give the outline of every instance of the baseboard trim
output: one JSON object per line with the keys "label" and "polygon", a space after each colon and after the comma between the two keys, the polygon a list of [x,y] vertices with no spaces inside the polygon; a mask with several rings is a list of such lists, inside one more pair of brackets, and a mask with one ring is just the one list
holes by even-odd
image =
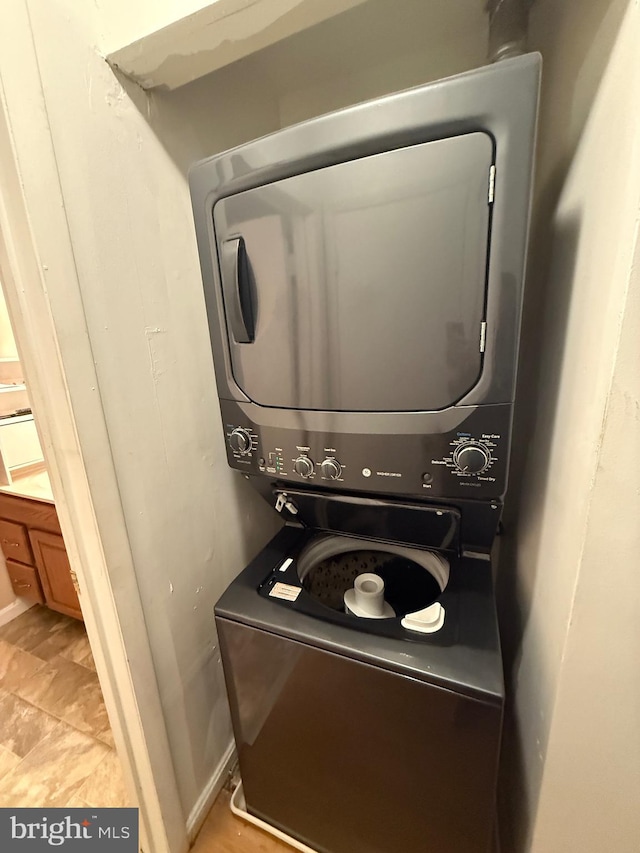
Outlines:
{"label": "baseboard trim", "polygon": [[12,621],[33,606],[34,606],[34,602],[27,601],[22,598],[17,598],[14,602],[0,609],[0,627]]}
{"label": "baseboard trim", "polygon": [[28,463],[10,468],[9,470],[12,480],[15,480],[30,475],[43,472],[47,470],[45,461],[44,459]]}
{"label": "baseboard trim", "polygon": [[187,834],[190,842],[193,842],[216,798],[224,786],[228,776],[236,761],[236,753],[235,744],[232,740],[220,761],[193,807],[187,819]]}

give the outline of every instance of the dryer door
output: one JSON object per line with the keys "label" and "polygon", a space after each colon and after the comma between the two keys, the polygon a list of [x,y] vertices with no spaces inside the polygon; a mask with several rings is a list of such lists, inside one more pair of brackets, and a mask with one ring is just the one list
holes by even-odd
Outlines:
{"label": "dryer door", "polygon": [[285,179],[217,201],[213,212],[232,369],[236,383],[252,401],[262,406],[337,411],[426,411],[446,408],[461,398],[477,383],[482,369],[480,341],[484,312],[490,204],[487,195],[494,148],[489,135],[478,132],[380,153]]}

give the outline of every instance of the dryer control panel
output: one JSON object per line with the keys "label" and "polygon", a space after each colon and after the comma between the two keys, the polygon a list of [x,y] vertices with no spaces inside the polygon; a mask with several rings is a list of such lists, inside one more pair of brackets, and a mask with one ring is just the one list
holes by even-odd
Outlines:
{"label": "dryer control panel", "polygon": [[510,406],[475,407],[455,428],[441,433],[392,435],[386,434],[341,434],[252,424],[236,403],[221,400],[229,465],[245,473],[300,484],[305,483],[323,488],[438,498],[456,498],[499,499],[505,492],[509,446]]}

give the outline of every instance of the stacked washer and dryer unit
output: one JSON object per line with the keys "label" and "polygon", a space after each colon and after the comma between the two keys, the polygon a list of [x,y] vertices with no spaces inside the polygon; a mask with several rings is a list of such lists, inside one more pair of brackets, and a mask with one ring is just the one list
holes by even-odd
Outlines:
{"label": "stacked washer and dryer unit", "polygon": [[506,489],[527,237],[540,67],[539,55],[530,54],[308,121],[203,161],[192,168],[190,182],[229,465],[246,475],[283,516],[284,528],[226,590],[215,610],[247,813],[320,853],[398,853],[402,851],[483,852],[492,850],[504,690],[490,556]]}

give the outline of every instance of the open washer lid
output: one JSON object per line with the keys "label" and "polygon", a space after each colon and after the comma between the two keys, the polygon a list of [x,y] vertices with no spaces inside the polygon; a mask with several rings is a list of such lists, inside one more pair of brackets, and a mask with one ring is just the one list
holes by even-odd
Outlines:
{"label": "open washer lid", "polygon": [[275,489],[276,509],[287,508],[289,518],[294,518],[307,528],[394,543],[410,545],[456,554],[460,554],[460,526],[461,514],[456,508],[381,499],[289,489]]}

